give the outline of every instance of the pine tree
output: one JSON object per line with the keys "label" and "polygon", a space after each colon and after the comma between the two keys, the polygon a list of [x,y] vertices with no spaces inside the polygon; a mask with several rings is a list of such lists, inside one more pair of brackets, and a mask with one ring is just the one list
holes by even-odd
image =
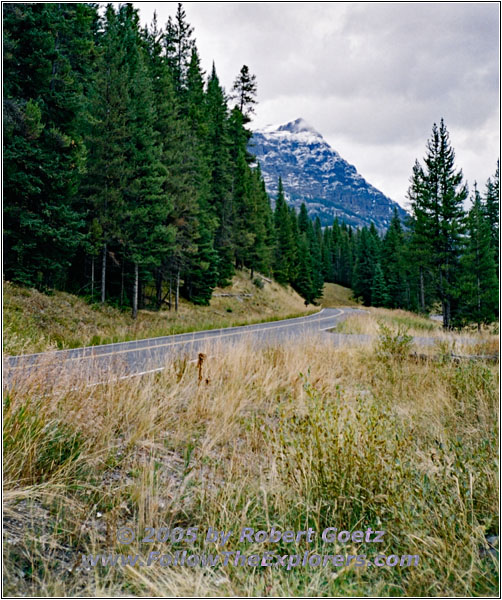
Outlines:
{"label": "pine tree", "polygon": [[164,38],[165,52],[169,67],[172,75],[175,88],[179,98],[183,100],[187,85],[187,72],[193,49],[195,43],[192,37],[193,33],[193,27],[188,24],[186,20],[186,14],[181,3],[178,3],[176,14],[174,18],[169,17]]}
{"label": "pine tree", "polygon": [[166,171],[161,162],[162,156],[162,143],[156,130],[157,114],[155,106],[155,97],[139,33],[139,19],[136,9],[129,4],[120,6],[118,15],[123,42],[127,49],[128,83],[129,87],[128,124],[129,142],[126,150],[127,162],[129,170],[123,191],[124,209],[120,221],[120,241],[124,254],[131,262],[134,268],[134,278],[132,300],[132,316],[136,319],[138,306],[139,273],[141,269],[147,277],[160,266],[164,257],[173,243],[174,233],[168,226],[168,218],[172,209],[172,204],[164,186]]}
{"label": "pine tree", "polygon": [[314,224],[310,219],[309,222],[307,232],[312,269],[312,293],[313,299],[318,299],[322,297],[324,284],[322,256],[321,246],[322,240],[322,230],[319,218],[316,218]]}
{"label": "pine tree", "polygon": [[376,263],[374,271],[373,279],[371,289],[371,305],[376,307],[385,306],[389,306],[389,297],[388,290],[380,263]]}
{"label": "pine tree", "polygon": [[312,265],[308,242],[306,233],[301,233],[298,242],[298,270],[296,278],[293,284],[294,289],[305,299],[305,304],[307,305],[314,302],[315,298],[313,279]]}
{"label": "pine tree", "polygon": [[214,65],[207,85],[206,100],[208,120],[208,147],[210,175],[210,204],[213,208],[218,220],[218,226],[215,236],[215,247],[218,253],[220,267],[219,272],[219,285],[227,285],[234,274],[234,239],[232,227],[235,217],[235,209],[232,196],[232,172],[227,104]]}
{"label": "pine tree", "polygon": [[89,79],[93,49],[92,30],[96,15],[94,6],[74,4],[32,4],[5,4],[4,15],[4,205],[5,277],[21,283],[42,287],[64,286],[74,256],[86,239],[85,215],[79,205],[78,190],[85,168],[86,153],[81,134],[81,115],[85,110],[87,89],[84,82]]}
{"label": "pine tree", "polygon": [[256,80],[256,76],[250,73],[249,68],[244,64],[240,72],[233,85],[232,92],[233,92],[232,99],[236,100],[237,104],[236,105],[240,112],[244,117],[244,123],[249,122],[251,113],[254,113],[254,106],[256,103],[257,85]]}
{"label": "pine tree", "polygon": [[287,205],[284,194],[282,179],[279,178],[277,199],[275,204],[274,219],[276,235],[276,241],[274,257],[274,276],[277,281],[284,285],[290,281],[291,261],[293,250],[294,242],[291,229],[291,222]]}
{"label": "pine tree", "polygon": [[455,154],[450,144],[448,132],[442,119],[439,128],[434,124],[431,137],[427,145],[427,154],[424,160],[424,169],[417,161],[415,165],[409,195],[413,213],[413,228],[417,246],[421,246],[421,253],[416,258],[419,270],[429,269],[434,281],[436,296],[442,304],[443,328],[450,329],[458,306],[458,289],[459,265],[464,216],[463,203],[467,195],[467,189],[463,182],[462,170],[456,172],[454,164]]}
{"label": "pine tree", "polygon": [[252,174],[247,162],[247,144],[251,134],[244,129],[244,116],[236,106],[231,112],[229,122],[230,151],[233,167],[232,180],[232,204],[235,215],[233,225],[235,262],[236,268],[241,268],[249,263],[250,254],[255,242],[256,217],[255,202]]}
{"label": "pine tree", "polygon": [[491,244],[493,251],[495,264],[499,265],[499,199],[500,195],[499,188],[499,161],[497,161],[497,167],[493,179],[489,178],[486,185],[485,200],[485,211],[487,216],[490,229]]}
{"label": "pine tree", "polygon": [[326,227],[323,232],[323,239],[321,248],[322,256],[322,272],[324,281],[334,282],[334,255],[333,236],[329,227]]}
{"label": "pine tree", "polygon": [[373,283],[377,258],[377,251],[373,234],[364,226],[357,234],[357,252],[353,278],[353,289],[355,297],[363,299],[363,304],[367,306],[371,305]]}
{"label": "pine tree", "polygon": [[129,71],[118,17],[112,5],[108,5],[103,18],[103,29],[97,40],[98,56],[95,82],[90,92],[91,112],[92,118],[86,138],[86,144],[89,149],[88,166],[85,189],[89,204],[90,213],[95,218],[102,236],[101,243],[101,303],[106,300],[108,260],[110,247],[117,243],[121,236],[119,221],[124,211],[123,190],[130,175],[130,166],[127,161],[126,148],[128,143],[130,92]]}
{"label": "pine tree", "polygon": [[476,322],[480,331],[481,324],[498,320],[498,292],[497,269],[493,257],[491,242],[490,220],[486,215],[486,208],[482,204],[480,195],[475,185],[472,207],[468,216],[468,238],[466,251],[462,257],[461,299],[462,298],[461,312],[459,320],[461,324]]}
{"label": "pine tree", "polygon": [[391,308],[402,308],[405,304],[406,287],[404,257],[404,237],[400,219],[396,207],[389,228],[384,236],[381,251],[381,264],[386,283],[388,298],[387,306]]}

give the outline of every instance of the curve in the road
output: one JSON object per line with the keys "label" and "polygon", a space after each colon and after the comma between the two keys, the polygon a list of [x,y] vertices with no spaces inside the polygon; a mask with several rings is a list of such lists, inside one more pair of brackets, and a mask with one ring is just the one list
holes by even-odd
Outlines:
{"label": "curve in the road", "polygon": [[198,352],[205,351],[214,343],[231,343],[246,339],[255,342],[282,342],[296,339],[307,333],[324,332],[335,327],[337,323],[359,309],[343,308],[332,309],[326,308],[313,315],[265,323],[196,332],[96,346],[8,357],[4,360],[4,382],[12,383],[17,377],[43,370],[45,375],[52,370],[53,377],[70,371],[81,374],[85,372],[88,380],[102,379],[104,372],[109,376],[111,372],[125,376],[139,375],[144,373],[162,370],[168,362],[183,354],[195,359]]}

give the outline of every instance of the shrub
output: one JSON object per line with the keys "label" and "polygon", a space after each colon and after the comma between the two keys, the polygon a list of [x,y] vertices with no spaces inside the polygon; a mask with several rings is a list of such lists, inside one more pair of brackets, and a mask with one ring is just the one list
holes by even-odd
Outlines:
{"label": "shrub", "polygon": [[408,334],[408,327],[400,324],[395,332],[389,327],[382,322],[379,322],[379,332],[376,350],[377,357],[385,362],[391,361],[402,362],[410,353],[413,341],[413,337]]}

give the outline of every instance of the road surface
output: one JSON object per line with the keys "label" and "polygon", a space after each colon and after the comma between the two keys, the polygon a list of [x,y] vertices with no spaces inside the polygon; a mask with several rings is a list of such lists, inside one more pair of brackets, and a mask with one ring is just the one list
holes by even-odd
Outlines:
{"label": "road surface", "polygon": [[[232,344],[245,341],[256,344],[298,342],[303,336],[314,333],[323,335],[348,316],[363,311],[353,308],[326,308],[313,315],[259,324],[202,331],[126,342],[25,355],[7,357],[4,361],[4,383],[9,387],[17,381],[42,373],[48,379],[73,377],[91,383],[107,380],[111,377],[129,377],[162,370],[171,362],[184,355],[190,360],[196,359],[199,352],[210,353],[223,344],[227,347]],[[345,336],[333,335],[331,339],[339,345]],[[365,342],[369,336],[349,336],[356,341]]]}

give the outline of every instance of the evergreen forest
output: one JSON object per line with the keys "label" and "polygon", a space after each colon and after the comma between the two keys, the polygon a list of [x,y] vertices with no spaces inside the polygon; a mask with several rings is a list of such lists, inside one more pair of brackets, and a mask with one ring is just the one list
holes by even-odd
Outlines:
{"label": "evergreen forest", "polygon": [[134,318],[142,307],[177,307],[180,295],[196,304],[209,304],[215,286],[227,286],[236,270],[246,268],[259,286],[258,273],[290,285],[311,305],[320,301],[325,281],[350,287],[363,304],[423,312],[441,311],[445,328],[488,323],[498,319],[499,166],[483,188],[469,190],[458,166],[445,123],[434,124],[424,159],[413,166],[408,195],[412,213],[405,223],[395,213],[385,233],[373,227],[354,229],[335,219],[333,226],[322,228],[319,219],[311,219],[304,204],[298,212],[287,203],[281,180],[277,197],[270,199],[249,142],[257,98],[257,80],[246,64],[241,67],[229,92],[222,87],[215,64],[208,74],[203,71],[193,30],[181,4],[167,23],[142,27],[137,10],[130,4],[100,6],[92,3],[4,4],[4,279],[42,290],[61,289],[101,302],[129,308]]}

